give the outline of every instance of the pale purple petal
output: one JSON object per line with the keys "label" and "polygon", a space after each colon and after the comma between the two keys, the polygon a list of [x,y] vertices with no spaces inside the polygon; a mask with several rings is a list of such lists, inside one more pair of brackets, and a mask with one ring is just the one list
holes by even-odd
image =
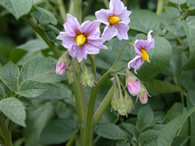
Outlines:
{"label": "pale purple petal", "polygon": [[84,22],[81,26],[81,30],[82,32],[80,33],[84,33],[87,38],[87,39],[94,38],[99,38],[100,36],[100,29],[99,28],[100,22],[96,21],[90,22],[92,21],[88,21]]}
{"label": "pale purple petal", "polygon": [[132,79],[130,79],[127,84],[128,91],[129,91],[131,95],[135,96],[139,94],[141,89],[141,87],[139,81]]}
{"label": "pale purple petal", "polygon": [[100,48],[97,47],[91,44],[85,44],[86,53],[89,54],[98,54],[100,52]]}
{"label": "pale purple petal", "polygon": [[105,49],[107,49],[107,46],[103,45],[104,41],[102,38],[97,38],[99,39],[88,39],[88,44],[90,44],[98,48]]}
{"label": "pale purple petal", "polygon": [[66,64],[63,60],[63,62],[59,62],[59,60],[56,65],[56,74],[61,75],[63,75],[66,71]]}
{"label": "pale purple petal", "polygon": [[100,10],[95,13],[97,20],[107,25],[111,24],[108,22],[108,18],[113,15],[113,12],[110,10],[102,9]]}
{"label": "pale purple petal", "polygon": [[121,22],[125,24],[129,24],[130,22],[130,18],[129,17],[132,12],[127,10],[127,8],[126,6],[122,13],[117,16],[121,19]]}
{"label": "pale purple petal", "polygon": [[77,36],[75,36],[65,32],[60,32],[60,35],[56,38],[63,41],[62,42],[63,47],[68,48],[68,49],[72,47],[74,45],[76,45],[75,37]]}
{"label": "pale purple petal", "polygon": [[119,40],[125,39],[123,40],[128,40],[128,35],[129,25],[128,24],[118,23],[116,24],[115,24],[118,31],[117,32],[117,36]]}
{"label": "pale purple petal", "polygon": [[110,40],[115,36],[116,36],[118,31],[115,26],[111,25],[108,26],[107,25],[104,29],[104,33],[103,31],[102,37],[105,41],[109,41]]}
{"label": "pale purple petal", "polygon": [[146,104],[148,101],[148,97],[146,92],[142,93],[144,94],[138,95],[138,97],[139,99],[142,104]]}
{"label": "pale purple petal", "polygon": [[112,11],[115,16],[116,16],[122,13],[124,8],[124,5],[122,1],[120,0],[110,0],[109,7]]}
{"label": "pale purple petal", "polygon": [[79,47],[75,45],[73,45],[69,50],[70,55],[73,57],[77,57],[78,62],[81,62],[84,58],[86,61],[87,57],[87,53],[85,47],[84,49],[84,45],[80,47]]}
{"label": "pale purple petal", "polygon": [[140,50],[143,49],[147,48],[149,42],[147,41],[149,40],[136,40],[134,44],[136,49]]}
{"label": "pale purple petal", "polygon": [[71,15],[69,14],[67,14],[67,21],[64,25],[65,31],[71,33],[69,34],[78,35],[76,34],[80,33],[80,25],[77,19]]}
{"label": "pale purple petal", "polygon": [[150,30],[147,36],[148,44],[147,48],[145,49],[147,50],[151,49],[155,47],[155,41],[151,34],[151,33],[154,31]]}
{"label": "pale purple petal", "polygon": [[137,75],[137,69],[138,71],[144,62],[144,60],[140,58],[142,57],[140,56],[136,56],[135,58],[131,60],[128,64],[128,68],[130,69],[131,67],[134,68],[134,71]]}

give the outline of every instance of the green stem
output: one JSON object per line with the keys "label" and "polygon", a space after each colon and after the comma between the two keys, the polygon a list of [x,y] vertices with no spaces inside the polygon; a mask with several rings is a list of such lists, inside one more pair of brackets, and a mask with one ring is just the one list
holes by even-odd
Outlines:
{"label": "green stem", "polygon": [[92,70],[92,71],[94,75],[96,81],[96,67],[94,59],[94,56],[89,55],[89,58],[91,62]]}
{"label": "green stem", "polygon": [[74,136],[67,142],[66,146],[72,146],[72,144],[73,144],[75,140],[75,136]]}
{"label": "green stem", "polygon": [[83,87],[79,82],[77,79],[73,84],[72,82],[72,87],[75,97],[76,102],[77,110],[79,116],[80,126],[80,133],[81,145],[84,146],[85,134],[85,130],[84,125],[86,117],[86,103],[84,95]]}
{"label": "green stem", "polygon": [[83,10],[83,14],[82,18],[86,18],[84,17],[88,15],[86,14],[88,14],[92,7],[95,2],[94,1],[96,0],[88,0],[88,6]]}
{"label": "green stem", "polygon": [[0,126],[2,130],[4,137],[4,145],[7,146],[12,146],[11,136],[9,130],[5,124],[5,123],[2,119],[2,117],[0,117]]}
{"label": "green stem", "polygon": [[110,104],[111,100],[113,96],[113,92],[114,90],[113,86],[112,86],[105,97],[104,98],[104,99],[98,108],[93,117],[94,117],[93,120],[94,118],[93,123],[93,129],[94,129],[96,125],[106,110],[107,108]]}
{"label": "green stem", "polygon": [[109,8],[109,4],[108,0],[103,0],[106,7],[107,8]]}
{"label": "green stem", "polygon": [[116,65],[119,60],[121,55],[122,55],[122,53],[127,45],[130,45],[134,47],[134,44],[133,44],[129,42],[125,44],[122,48],[118,56],[113,64],[111,68],[113,69]]}
{"label": "green stem", "polygon": [[157,7],[156,14],[159,15],[163,12],[164,2],[164,0],[158,0],[157,3]]}
{"label": "green stem", "polygon": [[63,20],[63,22],[66,22],[66,10],[64,5],[63,0],[56,0],[56,2],[58,5],[60,14]]}
{"label": "green stem", "polygon": [[80,23],[81,21],[82,23],[81,19],[82,13],[81,12],[81,8],[82,0],[70,0],[69,11],[69,13],[76,17]]}
{"label": "green stem", "polygon": [[49,38],[44,31],[42,31],[32,20],[31,21],[29,17],[25,16],[22,17],[25,22],[32,27],[32,28],[36,33],[40,35],[40,36],[46,43],[52,51],[57,58],[58,58],[62,55],[61,54],[59,51],[52,42]]}

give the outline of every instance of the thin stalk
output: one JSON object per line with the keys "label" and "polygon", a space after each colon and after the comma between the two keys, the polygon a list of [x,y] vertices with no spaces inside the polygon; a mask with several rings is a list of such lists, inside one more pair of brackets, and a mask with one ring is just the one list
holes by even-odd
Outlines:
{"label": "thin stalk", "polygon": [[36,33],[40,35],[40,36],[46,43],[54,54],[55,56],[55,57],[59,58],[61,55],[60,51],[58,50],[46,34],[46,33],[39,28],[34,22],[35,21],[30,20],[30,18],[26,16],[24,16],[22,17],[25,22],[32,27],[32,28]]}
{"label": "thin stalk", "polygon": [[82,14],[81,9],[82,0],[70,0],[69,11],[69,13],[76,17],[80,23],[81,21],[82,23],[82,17],[81,19]]}
{"label": "thin stalk", "polygon": [[66,22],[66,11],[63,0],[56,0],[56,2],[58,5],[60,14],[63,20],[63,22]]}
{"label": "thin stalk", "polygon": [[8,128],[5,124],[5,123],[2,119],[2,117],[0,117],[0,126],[2,130],[4,138],[4,145],[7,146],[12,146],[12,142],[10,133]]}
{"label": "thin stalk", "polygon": [[75,136],[74,136],[67,142],[66,146],[72,146],[72,144],[73,144],[75,140]]}
{"label": "thin stalk", "polygon": [[164,2],[164,0],[158,0],[157,3],[157,5],[156,14],[159,15],[163,12]]}
{"label": "thin stalk", "polygon": [[83,10],[83,14],[82,18],[85,18],[85,15],[86,17],[92,7],[95,1],[96,0],[88,0],[88,6],[84,8],[86,9]]}
{"label": "thin stalk", "polygon": [[129,42],[125,44],[122,48],[118,56],[113,64],[111,68],[113,69],[116,65],[119,60],[121,55],[122,55],[122,53],[127,45],[130,45],[134,47],[134,44],[133,44]]}
{"label": "thin stalk", "polygon": [[103,100],[95,113],[93,117],[94,117],[93,120],[94,118],[93,123],[93,129],[94,129],[96,125],[106,110],[107,108],[110,104],[111,100],[113,96],[114,87],[112,86],[105,97],[104,96],[104,100]]}
{"label": "thin stalk", "polygon": [[89,55],[89,58],[91,62],[92,70],[92,71],[94,75],[96,81],[96,67],[94,59],[94,56]]}
{"label": "thin stalk", "polygon": [[83,97],[83,87],[79,82],[77,79],[73,84],[72,82],[72,87],[75,97],[76,102],[77,110],[79,116],[80,126],[80,135],[81,145],[84,146],[85,134],[85,129],[83,125],[84,125],[86,117],[86,104],[85,97]]}
{"label": "thin stalk", "polygon": [[107,8],[109,8],[109,4],[108,0],[103,0],[106,7]]}

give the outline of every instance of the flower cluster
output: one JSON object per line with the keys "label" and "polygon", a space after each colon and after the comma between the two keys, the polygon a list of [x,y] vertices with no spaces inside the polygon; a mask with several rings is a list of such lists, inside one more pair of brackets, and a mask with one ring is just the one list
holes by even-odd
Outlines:
{"label": "flower cluster", "polygon": [[[128,40],[128,35],[130,19],[131,11],[128,11],[121,0],[110,0],[109,9],[101,9],[95,13],[97,20],[93,21],[86,21],[80,24],[76,18],[69,14],[67,14],[67,21],[64,25],[65,32],[61,32],[57,38],[57,39],[62,41],[62,46],[68,49],[68,53],[72,58],[72,64],[68,67],[67,54],[61,56],[56,65],[56,74],[63,75],[66,71],[68,69],[67,77],[70,84],[75,81],[74,80],[79,78],[82,84],[86,86],[86,85],[91,87],[95,85],[95,77],[88,69],[82,61],[87,59],[88,55],[94,55],[99,53],[101,49],[107,49],[103,42],[111,40],[115,36],[120,40]],[[153,30],[149,31],[147,36],[147,40],[135,40],[134,46],[136,54],[135,58],[131,60],[128,64],[129,69],[133,68],[136,75],[138,70],[139,70],[145,61],[150,63],[149,56],[147,51],[155,47],[155,41],[151,34]],[[133,102],[131,98],[125,90],[124,92],[125,96],[124,98],[119,82],[115,87],[114,91],[114,95],[112,99],[112,108],[116,111],[121,115],[126,115],[131,112],[133,106]],[[127,69],[126,80],[126,86],[129,92],[133,96],[137,96],[141,103],[143,104],[147,103],[149,95],[145,87],[142,82]],[[105,26],[102,35],[100,29],[100,25],[102,22]]]}

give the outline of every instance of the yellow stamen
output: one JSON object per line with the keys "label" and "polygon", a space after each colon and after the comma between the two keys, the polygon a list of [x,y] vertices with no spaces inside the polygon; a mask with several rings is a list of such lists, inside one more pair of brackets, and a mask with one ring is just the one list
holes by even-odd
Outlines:
{"label": "yellow stamen", "polygon": [[112,24],[112,25],[117,23],[121,21],[122,20],[118,17],[116,16],[112,16],[108,18],[109,23]]}
{"label": "yellow stamen", "polygon": [[76,39],[77,46],[81,46],[85,43],[87,39],[86,38],[83,34],[81,34],[77,36]]}
{"label": "yellow stamen", "polygon": [[150,63],[149,56],[146,51],[145,49],[141,49],[140,51],[142,54],[141,58],[149,63]]}

